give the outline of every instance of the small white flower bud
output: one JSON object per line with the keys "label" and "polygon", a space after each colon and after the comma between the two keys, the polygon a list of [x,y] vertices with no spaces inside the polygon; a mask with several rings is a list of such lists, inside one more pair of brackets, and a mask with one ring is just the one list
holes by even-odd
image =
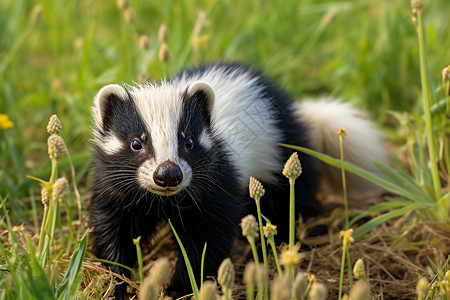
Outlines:
{"label": "small white flower bud", "polygon": [[159,60],[163,62],[167,62],[170,58],[170,52],[169,48],[167,44],[163,43],[160,48],[159,51],[158,56]]}
{"label": "small white flower bud", "polygon": [[309,292],[308,297],[309,300],[326,300],[328,297],[328,291],[325,285],[321,283],[316,282],[314,283],[313,283]]}
{"label": "small white flower bud", "polygon": [[416,291],[419,298],[424,297],[427,293],[428,288],[429,284],[429,283],[425,278],[421,277],[418,282],[416,286]]}
{"label": "small white flower bud", "polygon": [[259,228],[258,223],[253,215],[247,215],[246,217],[242,218],[241,222],[242,234],[245,237],[250,238],[254,238],[258,236],[258,232]]}
{"label": "small white flower bud", "polygon": [[65,144],[63,140],[59,135],[53,134],[48,138],[47,142],[48,146],[48,153],[50,158],[59,160],[63,157],[65,150]]}
{"label": "small white flower bud", "polygon": [[61,200],[63,196],[64,196],[68,193],[69,189],[69,185],[68,180],[64,177],[60,177],[62,178],[58,178],[53,185],[53,187],[52,196],[54,200]]}
{"label": "small white flower bud", "polygon": [[169,259],[166,257],[161,257],[155,261],[149,273],[149,277],[151,277],[155,282],[157,284],[160,286],[164,286],[168,281],[169,283],[170,277],[171,267]]}
{"label": "small white flower bud", "polygon": [[56,114],[55,114],[50,117],[50,118],[46,128],[48,133],[52,135],[52,134],[56,134],[60,133],[62,128],[61,123],[59,119]]}
{"label": "small white flower bud", "polygon": [[226,258],[221,264],[218,270],[218,275],[217,279],[219,284],[223,287],[227,287],[230,288],[233,286],[235,278],[235,272],[233,264],[230,259],[231,258]]}
{"label": "small white flower bud", "polygon": [[365,265],[363,259],[359,258],[354,265],[353,272],[354,275],[356,279],[361,279],[365,278]]}
{"label": "small white flower bud", "polygon": [[202,286],[199,292],[199,300],[216,300],[219,298],[217,292],[217,288],[213,281],[205,281]]}
{"label": "small white flower bud", "polygon": [[294,152],[291,156],[287,161],[283,169],[282,174],[288,178],[288,179],[293,180],[297,179],[301,174],[302,173],[302,169],[301,165],[297,152]]}
{"label": "small white flower bud", "polygon": [[264,196],[265,192],[265,189],[264,189],[262,184],[256,179],[254,177],[250,177],[249,186],[250,197],[256,200],[257,201],[259,201],[260,198]]}
{"label": "small white flower bud", "polygon": [[158,38],[161,43],[167,43],[169,39],[169,32],[168,28],[166,24],[161,24],[158,31]]}
{"label": "small white flower bud", "polygon": [[302,299],[302,298],[306,291],[308,285],[308,281],[306,277],[303,272],[299,272],[296,276],[293,283],[293,292],[292,290],[293,296],[294,294],[297,299]]}

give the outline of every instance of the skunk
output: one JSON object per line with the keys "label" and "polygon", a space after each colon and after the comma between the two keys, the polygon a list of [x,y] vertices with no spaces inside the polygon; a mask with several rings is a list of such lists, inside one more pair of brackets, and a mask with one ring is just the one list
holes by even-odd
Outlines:
{"label": "skunk", "polygon": [[[177,76],[158,85],[149,83],[133,86],[107,85],[97,93],[92,110],[94,123],[92,140],[94,172],[89,222],[93,228],[94,250],[97,257],[132,267],[137,259],[133,239],[141,236],[143,243],[151,237],[160,222],[170,219],[185,248],[196,276],[200,276],[200,263],[203,246],[207,243],[203,276],[215,276],[221,262],[228,255],[241,218],[254,210],[254,201],[248,196],[248,184],[250,176],[257,178],[264,186],[266,192],[261,201],[261,212],[278,226],[279,239],[288,239],[289,182],[281,173],[284,163],[293,151],[278,145],[284,143],[308,147],[335,156],[339,155],[339,146],[336,134],[340,127],[345,127],[348,134],[344,142],[346,158],[370,170],[377,170],[372,164],[373,160],[385,162],[387,155],[380,133],[356,110],[346,104],[333,100],[293,102],[288,95],[260,73],[242,65],[222,63],[205,67],[181,71]],[[320,208],[315,198],[324,173],[323,167],[312,157],[299,153],[303,173],[296,181],[296,211],[304,218],[317,214]],[[180,254],[167,294],[182,295],[192,292],[184,261]],[[126,297],[126,285],[116,285],[115,296],[119,299]],[[118,274],[130,275],[126,269],[110,264],[110,269]],[[368,190],[364,184],[359,190]]]}

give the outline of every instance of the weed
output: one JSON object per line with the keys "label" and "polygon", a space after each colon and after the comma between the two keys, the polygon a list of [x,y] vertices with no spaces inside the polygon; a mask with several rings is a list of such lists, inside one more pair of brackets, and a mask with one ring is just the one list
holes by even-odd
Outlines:
{"label": "weed", "polygon": [[63,139],[58,135],[62,128],[59,120],[54,114],[51,118],[47,128],[48,133],[51,134],[48,140],[48,152],[52,165],[52,171],[48,182],[35,177],[29,176],[42,184],[42,202],[44,206],[44,212],[37,250],[29,235],[21,232],[23,227],[13,227],[7,210],[5,206],[6,198],[0,198],[3,212],[6,219],[6,225],[3,219],[0,223],[2,227],[6,228],[10,247],[0,246],[4,268],[0,285],[3,297],[10,299],[20,298],[25,299],[32,299],[37,296],[41,299],[68,299],[77,294],[79,288],[82,265],[87,247],[87,237],[86,233],[82,236],[72,253],[71,243],[74,238],[71,222],[70,204],[65,200],[69,231],[69,239],[66,246],[66,255],[72,255],[64,276],[61,280],[58,268],[59,260],[64,254],[64,250],[60,250],[55,256],[56,227],[60,226],[60,209],[59,205],[68,192],[69,188],[68,180],[64,177],[57,178],[57,171],[58,163],[64,153],[68,152]]}

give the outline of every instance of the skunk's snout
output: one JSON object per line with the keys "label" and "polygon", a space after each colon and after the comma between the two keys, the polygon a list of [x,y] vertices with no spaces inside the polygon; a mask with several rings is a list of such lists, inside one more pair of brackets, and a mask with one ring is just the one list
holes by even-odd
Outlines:
{"label": "skunk's snout", "polygon": [[153,175],[154,182],[159,186],[164,187],[176,187],[181,183],[183,179],[183,175],[180,167],[176,164],[170,161],[165,161],[158,166],[155,171]]}

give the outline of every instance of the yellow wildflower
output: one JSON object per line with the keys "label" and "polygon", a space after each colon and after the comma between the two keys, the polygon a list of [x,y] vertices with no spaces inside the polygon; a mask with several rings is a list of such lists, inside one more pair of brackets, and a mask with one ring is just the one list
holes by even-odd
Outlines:
{"label": "yellow wildflower", "polygon": [[8,115],[4,114],[0,114],[0,128],[2,129],[6,129],[10,128],[14,126],[13,122],[9,119]]}
{"label": "yellow wildflower", "polygon": [[272,235],[273,236],[277,234],[277,226],[269,223],[265,225],[267,226],[263,226],[264,235],[267,237],[270,235]]}
{"label": "yellow wildflower", "polygon": [[343,238],[343,243],[344,247],[346,247],[352,243],[354,242],[354,238],[352,236],[354,230],[352,229],[347,229],[349,230],[341,231],[340,236],[340,238]]}
{"label": "yellow wildflower", "polygon": [[422,277],[418,280],[416,287],[416,291],[419,298],[426,296],[428,289],[429,282],[426,279]]}
{"label": "yellow wildflower", "polygon": [[282,265],[295,267],[299,264],[302,258],[302,256],[299,252],[300,248],[300,244],[297,244],[292,247],[286,247],[281,253],[280,263],[282,264]]}
{"label": "yellow wildflower", "polygon": [[345,128],[339,128],[338,132],[337,133],[337,137],[342,137],[342,138],[347,135]]}

